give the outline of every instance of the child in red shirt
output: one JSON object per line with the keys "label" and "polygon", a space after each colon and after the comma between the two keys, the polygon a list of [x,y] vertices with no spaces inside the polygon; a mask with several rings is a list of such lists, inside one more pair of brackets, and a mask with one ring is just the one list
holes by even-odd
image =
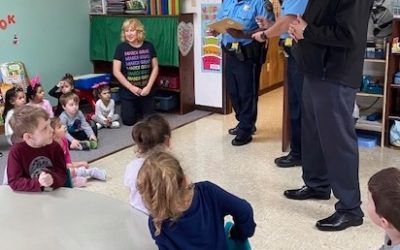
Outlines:
{"label": "child in red shirt", "polygon": [[9,186],[15,191],[39,192],[51,190],[65,185],[67,180],[67,171],[62,149],[59,144],[53,141],[53,130],[50,125],[49,115],[44,109],[30,106],[24,106],[16,110],[10,120],[10,125],[14,131],[15,137],[22,140],[22,142],[14,144],[10,150],[7,167],[7,173]]}

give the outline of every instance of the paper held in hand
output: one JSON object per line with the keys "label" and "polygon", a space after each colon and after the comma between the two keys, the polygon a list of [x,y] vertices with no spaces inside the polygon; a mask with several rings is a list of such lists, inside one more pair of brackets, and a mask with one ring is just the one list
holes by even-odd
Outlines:
{"label": "paper held in hand", "polygon": [[209,28],[218,32],[219,33],[226,33],[226,30],[229,29],[243,30],[243,26],[240,23],[233,20],[229,18],[225,18],[213,23],[212,23],[208,25]]}

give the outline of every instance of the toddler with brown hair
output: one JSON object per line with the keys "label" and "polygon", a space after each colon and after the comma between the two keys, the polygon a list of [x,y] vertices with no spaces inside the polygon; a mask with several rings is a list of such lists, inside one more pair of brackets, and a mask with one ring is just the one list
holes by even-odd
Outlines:
{"label": "toddler with brown hair", "polygon": [[8,158],[7,169],[8,183],[13,190],[18,191],[37,192],[47,190],[51,190],[66,185],[67,181],[67,170],[61,147],[57,143],[53,141],[53,130],[50,125],[49,115],[44,109],[31,106],[25,106],[16,109],[10,120],[10,124],[14,132],[15,138],[23,141],[15,144],[11,147]]}
{"label": "toddler with brown hair", "polygon": [[137,156],[138,157],[130,162],[126,169],[124,180],[124,185],[130,188],[130,204],[135,208],[147,214],[148,212],[143,203],[142,198],[138,192],[136,186],[136,181],[138,173],[146,157],[152,152],[164,149],[170,145],[171,130],[169,124],[163,117],[157,114],[154,114],[147,117],[142,121],[135,124],[132,129],[132,138],[136,146]]}

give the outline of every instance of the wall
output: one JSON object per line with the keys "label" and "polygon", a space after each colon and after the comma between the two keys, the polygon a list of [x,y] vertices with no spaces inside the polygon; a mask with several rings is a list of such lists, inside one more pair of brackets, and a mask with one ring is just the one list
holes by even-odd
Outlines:
{"label": "wall", "polygon": [[[89,5],[87,0],[37,0],[33,1],[19,0],[0,0],[0,62],[17,61],[22,61],[25,65],[29,76],[40,75],[46,92],[67,72],[77,75],[92,72],[92,67],[89,57]],[[13,41],[15,33],[19,39],[18,45],[14,45]],[[12,22],[6,28],[4,20]],[[9,15],[15,17],[8,20]],[[56,100],[52,98],[50,100],[54,103]]]}
{"label": "wall", "polygon": [[182,7],[183,5],[183,12],[190,13],[195,13],[194,18],[194,36],[195,78],[195,104],[198,105],[214,107],[218,108],[222,108],[222,73],[216,73],[202,72],[201,53],[201,36],[200,38],[201,30],[201,4],[212,3],[220,3],[222,0],[183,0]]}

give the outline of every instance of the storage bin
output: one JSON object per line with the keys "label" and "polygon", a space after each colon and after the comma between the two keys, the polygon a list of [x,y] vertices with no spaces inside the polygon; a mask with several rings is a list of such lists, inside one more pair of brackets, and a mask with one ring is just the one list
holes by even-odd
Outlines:
{"label": "storage bin", "polygon": [[177,93],[161,92],[157,92],[159,93],[156,93],[154,98],[155,102],[155,106],[156,110],[167,111],[171,110],[177,107],[178,103]]}
{"label": "storage bin", "polygon": [[397,72],[394,77],[394,84],[400,85],[400,72]]}
{"label": "storage bin", "polygon": [[179,89],[179,76],[171,75],[159,75],[156,81],[157,85],[157,86],[167,88],[175,89]]}
{"label": "storage bin", "polygon": [[87,75],[75,76],[74,78],[74,82],[75,88],[79,89],[88,90],[95,88],[97,84],[104,82],[107,82],[105,83],[109,84],[111,79],[111,75],[109,74],[85,74]]}
{"label": "storage bin", "polygon": [[378,135],[362,133],[357,133],[358,146],[361,147],[368,148],[372,148],[376,146],[377,146],[378,142]]}

